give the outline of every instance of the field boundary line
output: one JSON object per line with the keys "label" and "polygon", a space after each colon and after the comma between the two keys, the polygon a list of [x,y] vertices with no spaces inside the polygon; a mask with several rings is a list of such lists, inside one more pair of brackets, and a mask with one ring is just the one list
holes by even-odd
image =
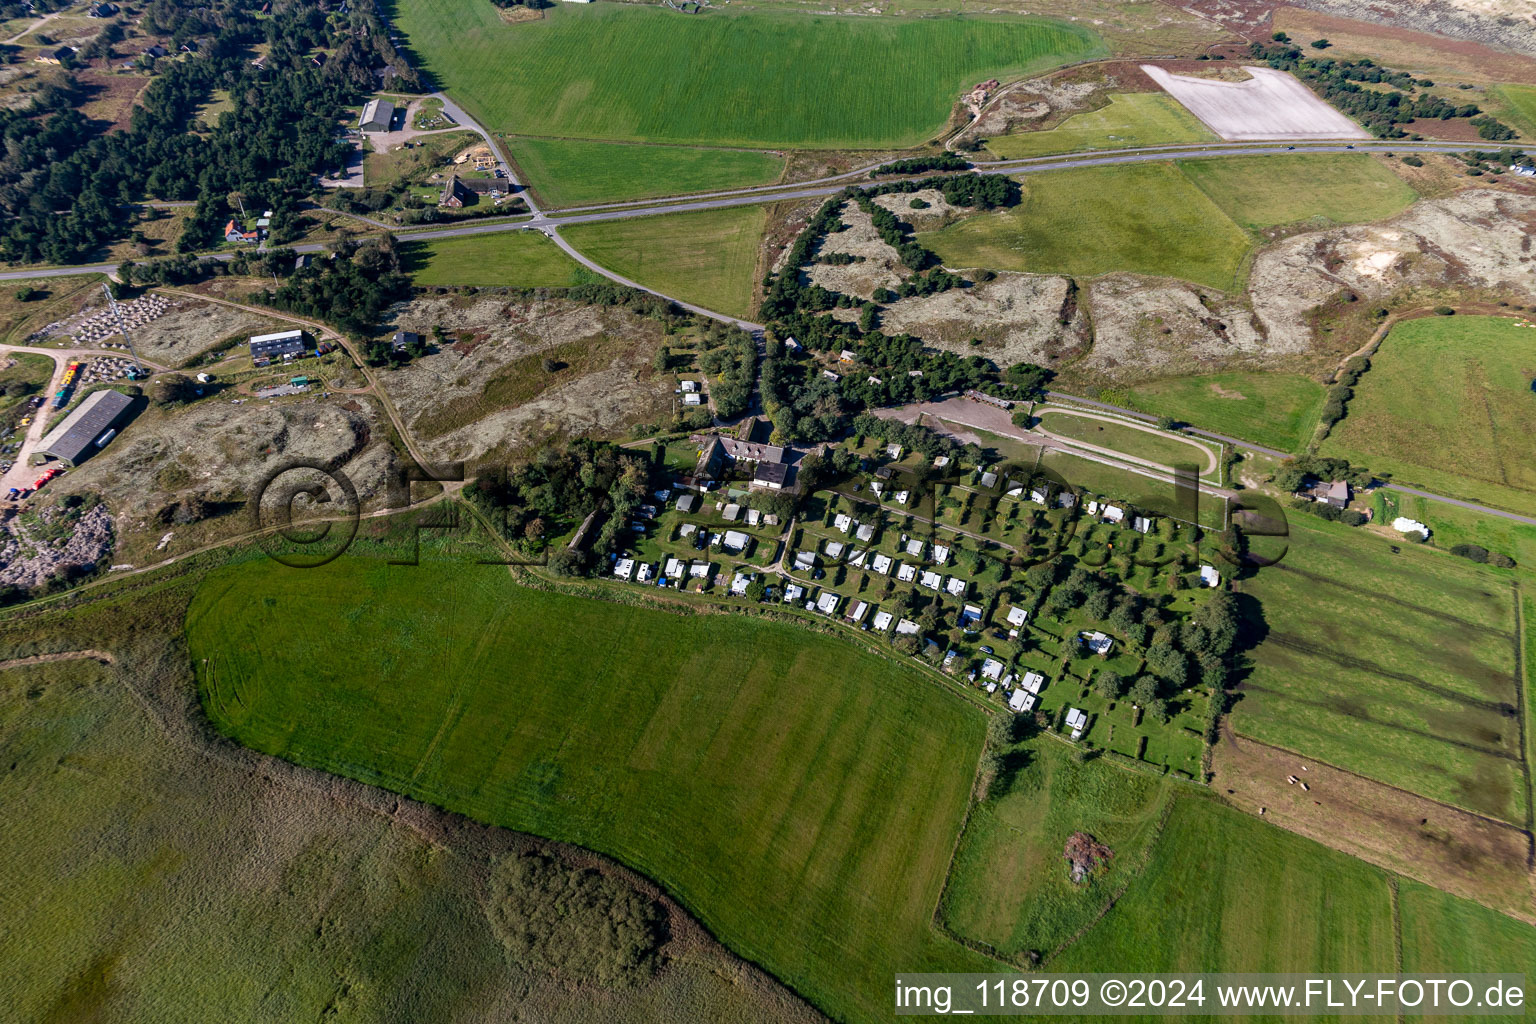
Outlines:
{"label": "field boundary line", "polygon": [[1488,824],[1525,832],[1520,825],[1409,790],[1338,765],[1319,757],[1276,744],[1261,740],[1241,732],[1229,722],[1228,727],[1233,735],[1245,742],[1283,753],[1324,766],[1359,780],[1388,789],[1451,811],[1471,816]]}
{"label": "field boundary line", "polygon": [[1528,746],[1529,726],[1527,719],[1529,708],[1526,692],[1528,666],[1524,655],[1525,637],[1523,603],[1523,597],[1518,578],[1511,581],[1514,604],[1516,630],[1514,638],[1515,671],[1514,675],[1517,715],[1519,729],[1522,772],[1525,785],[1525,830],[1528,842],[1527,869],[1536,872],[1536,819],[1536,809],[1533,805],[1533,790]]}

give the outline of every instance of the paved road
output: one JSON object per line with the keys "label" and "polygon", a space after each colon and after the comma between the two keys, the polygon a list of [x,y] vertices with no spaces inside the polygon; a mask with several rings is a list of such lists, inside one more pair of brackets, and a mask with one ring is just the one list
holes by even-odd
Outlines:
{"label": "paved road", "polygon": [[533,198],[530,189],[516,177],[513,165],[507,153],[496,141],[493,136],[444,93],[438,91],[431,96],[438,99],[443,103],[444,112],[462,128],[470,130],[478,134],[497,158],[501,168],[510,182],[520,187],[519,194],[535,217],[540,216],[540,211]]}
{"label": "paved road", "polygon": [[[1536,518],[1395,483],[1386,483],[1385,489],[1473,511],[1481,514],[1536,526]],[[1226,443],[1234,447],[1282,459],[1291,458],[1292,454],[1222,434],[1193,427],[1186,427],[1189,433]],[[1155,423],[1157,417],[1110,404],[1053,391],[1048,393],[1048,397],[1114,412],[1121,415]]]}

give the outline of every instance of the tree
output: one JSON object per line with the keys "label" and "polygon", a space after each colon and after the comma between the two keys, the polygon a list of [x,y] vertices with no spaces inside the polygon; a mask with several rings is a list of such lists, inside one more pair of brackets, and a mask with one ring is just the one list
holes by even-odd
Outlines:
{"label": "tree", "polygon": [[1114,671],[1102,670],[1095,674],[1094,683],[1096,691],[1105,699],[1111,701],[1119,699],[1124,693],[1126,688],[1126,682],[1124,678]]}
{"label": "tree", "polygon": [[1283,31],[1277,31],[1272,34],[1272,38],[1275,42],[1286,43],[1290,42],[1290,37]]}
{"label": "tree", "polygon": [[1165,431],[1175,431],[1181,428],[1181,423],[1173,417],[1164,415],[1158,418],[1157,423],[1158,428]]}
{"label": "tree", "polygon": [[904,655],[915,656],[921,651],[922,645],[920,639],[914,634],[902,634],[895,639],[894,644],[896,650]]}
{"label": "tree", "polygon": [[1143,675],[1136,680],[1130,688],[1128,696],[1134,703],[1144,708],[1148,706],[1158,696],[1160,685],[1157,679],[1150,675]]}
{"label": "tree", "polygon": [[1146,713],[1165,724],[1171,720],[1168,703],[1163,698],[1152,698],[1145,706]]}
{"label": "tree", "polygon": [[1320,38],[1311,42],[1311,47],[1320,50],[1324,50],[1328,48],[1332,45],[1328,39],[1324,38]]}
{"label": "tree", "polygon": [[1218,591],[1209,601],[1195,610],[1190,619],[1191,625],[1198,629],[1203,638],[1195,653],[1207,652],[1219,658],[1225,658],[1236,646],[1241,625],[1241,619],[1237,597],[1226,591]]}
{"label": "tree", "polygon": [[188,403],[196,398],[197,388],[191,379],[181,374],[168,374],[155,379],[150,386],[150,397],[158,405],[164,407]]}

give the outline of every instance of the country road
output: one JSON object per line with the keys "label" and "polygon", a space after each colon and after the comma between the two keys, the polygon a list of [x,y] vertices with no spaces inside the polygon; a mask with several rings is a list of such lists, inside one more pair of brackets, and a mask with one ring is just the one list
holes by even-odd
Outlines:
{"label": "country road", "polygon": [[[764,326],[677,299],[624,277],[585,256],[558,233],[560,226],[817,198],[835,194],[879,165],[871,165],[833,176],[791,185],[755,187],[714,192],[667,200],[640,201],[545,212],[536,208],[525,184],[513,176],[512,164],[492,136],[442,93],[437,93],[450,117],[481,136],[501,160],[510,181],[522,187],[533,216],[524,220],[430,228],[401,228],[394,235],[403,241],[422,241],[526,230],[539,230],[582,266],[625,286],[662,297],[694,313],[761,334]],[[1391,152],[1436,153],[1464,153],[1471,144],[1364,140],[1355,143],[1335,142],[1186,144],[974,163],[978,174],[1007,174],[1141,163],[1184,157],[1274,156],[1295,153]],[[42,279],[93,273],[116,274],[118,263],[0,271],[0,281]],[[1396,484],[1386,484],[1388,489],[1535,526],[1534,518]],[[1189,427],[1190,433],[1277,458],[1289,458],[1287,453],[1214,432]],[[1054,391],[1048,396],[1149,421],[1156,417]],[[319,242],[289,247],[297,253],[312,253],[326,250]],[[212,259],[229,260],[231,254],[213,254]]]}

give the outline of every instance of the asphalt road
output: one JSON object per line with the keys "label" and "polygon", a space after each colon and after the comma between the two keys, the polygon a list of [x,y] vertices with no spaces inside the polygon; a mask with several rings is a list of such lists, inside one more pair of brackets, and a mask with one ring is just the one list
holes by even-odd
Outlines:
{"label": "asphalt road", "polygon": [[[1536,518],[1450,497],[1395,483],[1386,483],[1385,489],[1422,498],[1487,515],[1525,524],[1536,525]],[[1186,431],[1195,435],[1223,442],[1237,448],[1283,459],[1290,458],[1292,454],[1221,434],[1187,426]],[[1117,413],[1124,416],[1155,423],[1157,417],[1110,404],[1058,392],[1048,392],[1048,397]]]}

